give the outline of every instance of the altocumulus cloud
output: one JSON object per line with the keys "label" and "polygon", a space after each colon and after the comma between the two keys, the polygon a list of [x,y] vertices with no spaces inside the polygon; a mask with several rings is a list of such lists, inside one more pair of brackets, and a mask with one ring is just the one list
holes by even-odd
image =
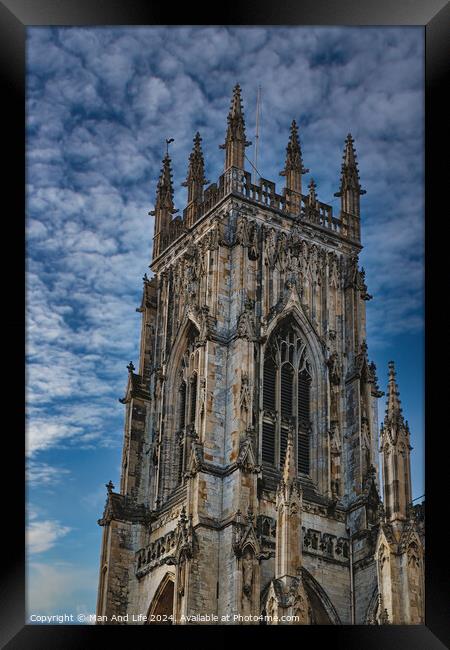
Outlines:
{"label": "altocumulus cloud", "polygon": [[[78,475],[72,458],[95,448],[120,448],[124,413],[117,399],[123,395],[127,361],[137,359],[140,324],[135,308],[140,304],[141,279],[151,258],[153,199],[166,137],[173,137],[172,155],[176,207],[183,209],[186,196],[182,186],[195,131],[202,132],[207,178],[214,182],[222,171],[223,154],[217,146],[224,141],[231,89],[237,81],[242,85],[248,139],[254,140],[254,116],[258,84],[263,92],[258,168],[263,177],[276,180],[283,164],[291,119],[299,122],[304,162],[317,183],[319,198],[339,209],[333,194],[338,189],[344,140],[350,130],[355,138],[362,183],[368,193],[362,199],[364,249],[361,256],[370,293],[376,298],[368,304],[368,338],[370,349],[382,352],[398,335],[423,331],[423,36],[421,28],[283,28],[157,27],[151,28],[29,28],[27,52],[27,446],[32,494],[41,486],[61,484],[61,477]],[[86,568],[70,562],[70,550],[66,548],[64,561],[30,563],[30,599],[34,611],[54,611],[64,603],[74,611],[85,601],[93,611],[98,567]],[[55,551],[70,529],[49,511],[46,503],[46,516],[30,520],[28,540],[35,552]],[[80,499],[90,498],[79,485]],[[76,535],[83,541],[83,531],[77,526]]]}
{"label": "altocumulus cloud", "polygon": [[[111,406],[124,387],[123,363],[136,356],[139,324],[133,309],[139,301],[139,279],[145,271],[151,252],[152,222],[149,216],[166,135],[174,136],[173,155],[177,206],[183,207],[185,196],[181,189],[194,131],[201,130],[209,179],[214,180],[221,171],[222,155],[217,146],[223,140],[231,88],[238,79],[243,87],[250,136],[257,85],[262,87],[263,105],[259,168],[265,177],[276,179],[284,154],[290,120],[296,118],[300,122],[304,159],[318,185],[320,197],[338,207],[332,196],[338,185],[343,141],[349,129],[355,135],[362,180],[369,193],[364,199],[363,237],[366,248],[362,255],[370,290],[376,295],[376,303],[369,305],[369,335],[374,334],[373,345],[383,345],[376,335],[382,314],[391,309],[387,334],[422,328],[423,208],[421,184],[423,172],[421,152],[423,143],[422,68],[423,41],[415,29],[291,28],[144,28],[122,29],[34,28],[29,30],[27,104],[28,144],[28,399],[31,407],[28,446],[30,454],[86,437],[106,445],[119,443],[119,433],[102,438],[102,430],[116,431],[121,409]],[[98,419],[95,415],[106,402],[112,407]],[[81,403],[85,418],[76,419]]]}
{"label": "altocumulus cloud", "polygon": [[66,526],[62,526],[58,521],[50,520],[34,520],[29,523],[27,530],[27,549],[30,554],[36,554],[45,552],[52,548],[60,538],[65,536],[71,529]]}

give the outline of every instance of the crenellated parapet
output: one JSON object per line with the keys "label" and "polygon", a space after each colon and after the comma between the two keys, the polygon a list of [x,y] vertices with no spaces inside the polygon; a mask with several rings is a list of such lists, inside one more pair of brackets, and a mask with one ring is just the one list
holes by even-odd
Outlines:
{"label": "crenellated parapet", "polygon": [[321,202],[316,195],[316,185],[311,178],[307,194],[302,194],[302,176],[310,170],[304,168],[296,121],[292,121],[284,168],[280,174],[286,178],[283,192],[277,192],[275,182],[260,177],[258,183],[251,182],[251,173],[244,169],[245,149],[250,143],[246,141],[240,86],[235,86],[228,121],[228,127],[225,144],[220,146],[226,151],[225,170],[216,182],[203,189],[206,183],[200,133],[195,134],[194,147],[189,159],[187,177],[183,184],[188,190],[187,204],[182,214],[174,218],[173,193],[170,165],[170,159],[166,153],[158,188],[155,209],[151,214],[155,215],[155,233],[153,259],[157,258],[176,241],[194,228],[197,223],[229,197],[242,197],[252,204],[297,221],[331,233],[350,242],[360,243],[359,196],[365,192],[360,187],[352,136],[347,137],[341,181],[341,188],[337,195],[343,197],[339,215],[335,216],[331,205]]}

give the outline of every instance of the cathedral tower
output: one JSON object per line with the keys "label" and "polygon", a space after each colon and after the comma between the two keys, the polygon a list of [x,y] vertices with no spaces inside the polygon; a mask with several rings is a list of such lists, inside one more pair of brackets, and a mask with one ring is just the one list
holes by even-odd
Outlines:
{"label": "cathedral tower", "polygon": [[[285,188],[278,194],[274,182],[261,177],[255,185],[245,167],[246,134],[240,85],[233,92],[224,145],[224,174],[207,186],[200,134],[196,133],[184,185],[187,189],[187,207],[175,217],[170,156],[167,150],[156,192],[151,280],[144,276],[140,312],[142,320],[139,366],[128,364],[128,381],[124,397],[125,423],[120,490],[110,482],[102,520],[103,532],[97,614],[115,623],[128,613],[130,622],[169,623],[335,624],[419,621],[423,606],[423,538],[411,500],[408,427],[399,414],[398,390],[390,367],[388,410],[381,438],[386,514],[381,503],[377,401],[380,396],[375,367],[367,355],[365,306],[370,297],[358,259],[361,249],[360,202],[361,190],[353,139],[347,137],[340,186],[341,207],[338,215],[318,198],[312,178],[304,195],[301,176],[306,175],[296,121],[292,121],[284,168]],[[410,577],[398,587],[397,573],[411,561]],[[408,600],[408,612],[402,610],[401,598]],[[382,570],[380,557],[390,559]]]}

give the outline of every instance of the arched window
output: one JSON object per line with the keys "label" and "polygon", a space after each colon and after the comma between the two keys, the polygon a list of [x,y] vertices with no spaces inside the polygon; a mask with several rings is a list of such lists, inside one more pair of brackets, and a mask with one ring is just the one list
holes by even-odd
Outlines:
{"label": "arched window", "polygon": [[191,434],[195,430],[196,422],[198,387],[198,371],[199,355],[196,343],[198,333],[195,327],[191,326],[188,332],[186,349],[181,361],[181,366],[178,372],[179,381],[178,388],[177,404],[175,404],[175,416],[176,428],[175,437],[178,456],[176,463],[176,484],[179,485],[183,482],[183,478],[189,458]]}
{"label": "arched window", "polygon": [[311,376],[310,367],[306,352],[306,345],[296,325],[291,320],[283,322],[272,335],[266,347],[263,371],[263,414],[262,437],[262,463],[282,470],[286,452],[289,428],[293,427],[296,444],[297,469],[298,473],[308,474],[310,470],[310,392]]}

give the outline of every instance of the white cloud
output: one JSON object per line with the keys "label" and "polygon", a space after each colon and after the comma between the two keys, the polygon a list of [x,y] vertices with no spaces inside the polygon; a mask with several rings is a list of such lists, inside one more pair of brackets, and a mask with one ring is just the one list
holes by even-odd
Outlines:
{"label": "white cloud", "polygon": [[58,540],[71,531],[71,528],[66,526],[61,525],[58,521],[50,520],[44,520],[38,521],[33,517],[27,528],[26,537],[27,547],[29,554],[36,554],[44,552],[54,547]]}
{"label": "white cloud", "polygon": [[207,177],[215,182],[223,167],[223,153],[217,147],[224,140],[231,90],[236,81],[241,82],[249,140],[254,138],[256,87],[263,87],[259,168],[265,177],[276,180],[284,158],[291,118],[299,120],[304,161],[317,182],[319,199],[331,202],[336,212],[339,202],[332,196],[338,187],[344,138],[350,129],[355,137],[362,182],[368,193],[362,199],[364,249],[361,256],[372,301],[368,305],[369,346],[383,346],[387,336],[422,330],[423,262],[423,136],[423,36],[421,30],[394,28],[286,28],[159,27],[95,29],[90,28],[30,29],[28,46],[27,113],[29,133],[27,147],[28,244],[27,397],[29,412],[28,453],[34,455],[57,446],[121,444],[123,409],[117,403],[126,382],[125,364],[131,359],[137,361],[140,321],[134,310],[140,301],[140,280],[150,260],[153,222],[150,216],[166,136],[175,137],[172,150],[175,203],[182,209],[186,195],[181,186],[196,129],[203,135]]}
{"label": "white cloud", "polygon": [[[97,582],[98,576],[96,570],[70,563],[58,561],[51,564],[43,562],[31,561],[28,568],[27,585],[27,618],[33,614],[46,615],[65,614],[94,613]],[[89,598],[93,603],[91,612],[85,604]]]}
{"label": "white cloud", "polygon": [[27,469],[26,474],[27,480],[31,486],[35,486],[43,487],[52,486],[59,483],[63,478],[67,478],[71,473],[68,469],[30,460],[27,464]]}

